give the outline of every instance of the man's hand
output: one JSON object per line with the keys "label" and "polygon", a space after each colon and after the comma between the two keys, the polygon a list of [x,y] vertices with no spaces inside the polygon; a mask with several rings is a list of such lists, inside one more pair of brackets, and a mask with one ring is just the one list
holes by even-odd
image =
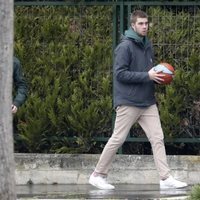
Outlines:
{"label": "man's hand", "polygon": [[161,81],[165,81],[161,78],[165,76],[164,74],[160,74],[161,71],[155,71],[153,67],[152,69],[148,71],[149,76],[150,80],[152,80],[160,84],[161,83],[163,82]]}
{"label": "man's hand", "polygon": [[18,108],[13,104],[12,105],[12,112],[13,114],[17,112]]}

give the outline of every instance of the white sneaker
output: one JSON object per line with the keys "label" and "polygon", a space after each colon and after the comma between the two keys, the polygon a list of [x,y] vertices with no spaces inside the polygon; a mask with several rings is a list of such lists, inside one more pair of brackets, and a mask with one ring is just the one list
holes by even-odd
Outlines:
{"label": "white sneaker", "polygon": [[100,176],[94,176],[93,173],[92,173],[89,179],[89,183],[94,186],[100,189],[107,190],[111,190],[115,188],[114,186],[108,183],[107,184],[106,178],[104,178]]}
{"label": "white sneaker", "polygon": [[187,183],[179,181],[175,179],[171,176],[170,176],[165,180],[160,180],[160,189],[175,188],[182,188],[188,186]]}

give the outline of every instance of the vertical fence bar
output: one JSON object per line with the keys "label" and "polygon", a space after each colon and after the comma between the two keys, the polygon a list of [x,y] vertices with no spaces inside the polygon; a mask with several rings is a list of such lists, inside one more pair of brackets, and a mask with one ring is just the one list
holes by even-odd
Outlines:
{"label": "vertical fence bar", "polygon": [[115,47],[116,47],[117,41],[117,5],[116,4],[112,6],[113,14],[113,51]]}
{"label": "vertical fence bar", "polygon": [[119,20],[120,26],[120,35],[123,33],[124,29],[124,3],[123,0],[120,4],[120,22]]}
{"label": "vertical fence bar", "polygon": [[131,5],[129,3],[128,8],[128,10],[127,19],[128,17],[127,22],[127,27],[131,26],[130,25],[130,21],[131,9]]}
{"label": "vertical fence bar", "polygon": [[[121,33],[122,35],[124,31],[124,1],[122,0],[120,3],[120,13],[119,11],[120,15],[119,21],[120,27],[119,25],[120,29],[120,31],[119,29],[120,33],[119,38],[121,37]],[[118,154],[123,154],[123,146],[121,146],[118,150]]]}

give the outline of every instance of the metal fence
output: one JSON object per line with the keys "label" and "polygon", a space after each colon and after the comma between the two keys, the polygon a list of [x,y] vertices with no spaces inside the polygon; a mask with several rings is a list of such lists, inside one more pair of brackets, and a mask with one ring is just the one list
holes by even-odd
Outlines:
{"label": "metal fence", "polygon": [[[103,1],[97,0],[87,0],[83,1],[75,0],[61,1],[63,0],[51,1],[29,1],[15,0],[15,6],[72,6],[81,8],[83,6],[109,6],[112,10],[113,44],[113,48],[116,46],[122,33],[128,28],[130,22],[129,18],[130,14],[133,10],[140,9],[148,12],[152,24],[155,23],[162,25],[164,23],[173,24],[173,30],[162,29],[156,33],[150,31],[151,37],[155,34],[160,34],[160,41],[153,41],[155,51],[158,50],[162,53],[158,55],[161,58],[165,58],[167,54],[173,56],[174,60],[179,65],[185,65],[184,69],[188,71],[188,60],[191,55],[190,48],[198,50],[200,46],[200,39],[194,37],[191,41],[189,37],[196,32],[200,31],[199,27],[200,23],[199,24],[200,19],[197,15],[197,13],[200,13],[200,1],[127,1],[123,0],[119,1],[115,0],[116,1],[107,0]],[[182,39],[177,39],[177,41],[171,41],[171,43],[166,43],[165,40],[166,35],[165,32],[170,31],[168,36],[174,32],[178,31],[182,31],[185,29],[191,30],[184,42],[185,48],[181,49],[179,48],[183,43]],[[200,137],[190,137],[186,138],[166,139],[166,142],[181,143],[200,143]],[[126,141],[129,142],[145,142],[147,141],[145,137],[135,137],[131,131]],[[108,140],[108,137],[101,136],[103,137],[97,137],[96,140],[99,141],[104,142]],[[151,8],[158,8],[157,12],[151,10]],[[176,16],[181,13],[181,18]],[[170,13],[170,15],[166,17],[166,13]],[[75,16],[81,18],[81,12],[79,16]],[[164,13],[162,17],[162,11]]]}

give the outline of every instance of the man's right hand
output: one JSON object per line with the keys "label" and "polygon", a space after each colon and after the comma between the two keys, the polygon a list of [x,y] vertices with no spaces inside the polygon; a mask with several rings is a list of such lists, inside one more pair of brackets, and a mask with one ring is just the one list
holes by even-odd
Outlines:
{"label": "man's right hand", "polygon": [[16,107],[13,103],[12,105],[12,112],[13,114],[17,112],[18,109],[17,106]]}

